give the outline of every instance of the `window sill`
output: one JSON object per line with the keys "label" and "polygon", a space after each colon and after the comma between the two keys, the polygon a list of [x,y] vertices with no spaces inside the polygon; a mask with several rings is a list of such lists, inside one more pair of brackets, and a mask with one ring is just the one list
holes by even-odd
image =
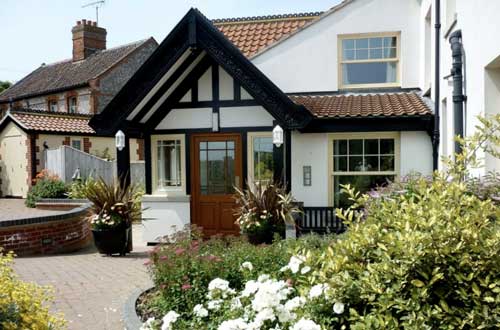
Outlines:
{"label": "window sill", "polygon": [[172,203],[177,202],[190,202],[190,196],[188,195],[173,195],[159,194],[155,193],[152,195],[144,195],[142,198],[142,202],[168,202]]}

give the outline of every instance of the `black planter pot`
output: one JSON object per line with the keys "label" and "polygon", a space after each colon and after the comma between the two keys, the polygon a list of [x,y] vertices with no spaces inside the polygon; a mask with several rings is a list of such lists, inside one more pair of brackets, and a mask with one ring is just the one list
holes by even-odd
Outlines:
{"label": "black planter pot", "polygon": [[285,236],[285,227],[280,225],[273,225],[266,222],[261,225],[261,226],[245,232],[244,234],[247,236],[249,242],[254,245],[267,244],[272,244],[274,236],[277,232],[283,239]]}
{"label": "black planter pot", "polygon": [[132,238],[132,226],[120,226],[115,228],[106,230],[92,230],[95,245],[99,252],[99,253],[109,255],[116,254],[125,255],[126,253],[131,251],[131,247],[129,243]]}

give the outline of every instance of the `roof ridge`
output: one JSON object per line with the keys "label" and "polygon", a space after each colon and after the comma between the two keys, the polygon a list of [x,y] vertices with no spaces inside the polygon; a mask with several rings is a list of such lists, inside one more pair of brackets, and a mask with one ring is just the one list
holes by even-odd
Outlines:
{"label": "roof ridge", "polygon": [[51,112],[44,110],[25,108],[16,108],[9,111],[12,114],[23,114],[42,115],[56,117],[66,117],[80,119],[89,119],[94,115],[90,114],[77,113],[57,112]]}
{"label": "roof ridge", "polygon": [[[125,44],[119,45],[109,48],[107,48],[103,50],[99,50],[93,53],[84,59],[74,62],[79,62],[87,60],[90,57],[94,55],[101,54],[106,52],[115,50],[126,47],[131,46],[135,44],[138,46],[149,40],[151,38],[145,38],[147,39],[143,39],[132,42],[129,42]],[[39,68],[51,66],[55,65],[69,62],[73,62],[73,58],[68,58],[66,59],[65,59],[53,62],[47,64],[43,63]]]}
{"label": "roof ridge", "polygon": [[325,12],[321,11],[316,11],[314,12],[295,13],[287,14],[281,14],[258,16],[239,17],[231,18],[220,18],[211,20],[213,24],[234,23],[240,23],[260,21],[278,20],[294,18],[300,19],[301,18],[309,18],[318,17]]}

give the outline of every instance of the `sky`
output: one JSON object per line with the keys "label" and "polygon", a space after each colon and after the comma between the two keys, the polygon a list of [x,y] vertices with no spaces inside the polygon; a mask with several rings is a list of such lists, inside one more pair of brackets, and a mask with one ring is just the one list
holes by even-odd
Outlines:
{"label": "sky", "polygon": [[[48,64],[70,58],[72,54],[71,29],[79,19],[95,20],[95,7],[81,7],[96,0],[0,0],[0,80],[17,81],[44,63]],[[160,43],[175,25],[191,7],[196,7],[209,18],[220,18],[320,11],[326,10],[338,3],[340,0],[253,0],[249,1],[219,0],[106,0],[99,10],[99,25],[107,29],[107,44],[108,48],[147,38],[152,36]]]}

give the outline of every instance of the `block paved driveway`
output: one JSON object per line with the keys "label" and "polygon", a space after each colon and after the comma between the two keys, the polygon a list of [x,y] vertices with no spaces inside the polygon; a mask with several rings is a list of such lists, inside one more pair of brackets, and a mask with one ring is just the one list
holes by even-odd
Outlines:
{"label": "block paved driveway", "polygon": [[140,242],[142,226],[136,225],[134,229],[134,251],[125,257],[109,257],[99,255],[93,247],[72,254],[49,256],[27,257],[17,258],[14,267],[17,273],[23,280],[53,286],[55,290],[55,301],[51,310],[62,312],[68,322],[68,330],[120,330],[124,329],[122,318],[123,305],[132,292],[138,288],[143,289],[151,285],[144,263],[147,259],[147,252],[149,248]]}

